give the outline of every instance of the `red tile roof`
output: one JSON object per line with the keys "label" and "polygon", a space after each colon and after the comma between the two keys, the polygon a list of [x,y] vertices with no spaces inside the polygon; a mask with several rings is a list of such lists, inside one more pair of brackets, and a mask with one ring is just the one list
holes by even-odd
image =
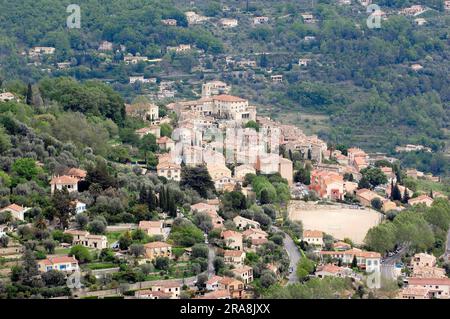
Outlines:
{"label": "red tile roof", "polygon": [[78,179],[70,176],[65,175],[61,176],[53,177],[50,183],[50,184],[55,185],[71,185],[76,184],[78,183]]}
{"label": "red tile roof", "polygon": [[238,250],[225,250],[224,252],[224,256],[235,257],[241,257],[244,253],[245,255],[244,251]]}
{"label": "red tile roof", "polygon": [[411,285],[449,285],[450,287],[450,278],[421,278],[413,277],[408,279],[408,284]]}
{"label": "red tile roof", "polygon": [[304,230],[303,233],[303,238],[323,238],[323,233],[322,231],[314,230]]}
{"label": "red tile roof", "polygon": [[24,210],[25,210],[25,208],[16,204],[10,204],[10,205],[6,207],[1,209],[3,211],[11,211],[20,212]]}
{"label": "red tile roof", "polygon": [[216,100],[224,102],[245,102],[246,100],[239,97],[223,94],[222,95],[218,95],[213,97],[213,100]]}

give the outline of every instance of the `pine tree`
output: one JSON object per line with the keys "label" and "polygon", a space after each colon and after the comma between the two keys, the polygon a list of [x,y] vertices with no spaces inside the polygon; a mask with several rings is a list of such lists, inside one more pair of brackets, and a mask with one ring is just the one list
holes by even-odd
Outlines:
{"label": "pine tree", "polygon": [[434,198],[433,190],[431,188],[430,192],[430,196],[429,194],[430,198]]}
{"label": "pine tree", "polygon": [[26,96],[26,104],[28,105],[32,105],[33,101],[33,94],[31,82],[30,84],[29,82]]}

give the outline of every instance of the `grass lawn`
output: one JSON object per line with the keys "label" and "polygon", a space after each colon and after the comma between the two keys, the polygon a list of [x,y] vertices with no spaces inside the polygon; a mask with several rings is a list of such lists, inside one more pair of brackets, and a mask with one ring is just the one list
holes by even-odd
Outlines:
{"label": "grass lawn", "polygon": [[116,231],[114,232],[107,232],[106,235],[108,242],[108,244],[111,244],[117,241],[119,238],[125,231]]}
{"label": "grass lawn", "polygon": [[418,191],[429,192],[431,190],[440,192],[446,195],[450,195],[450,186],[445,185],[442,183],[435,182],[421,179],[416,179],[418,180],[414,180],[417,184],[417,189]]}
{"label": "grass lawn", "polygon": [[55,250],[55,254],[58,255],[68,255],[70,251],[70,248],[56,248]]}

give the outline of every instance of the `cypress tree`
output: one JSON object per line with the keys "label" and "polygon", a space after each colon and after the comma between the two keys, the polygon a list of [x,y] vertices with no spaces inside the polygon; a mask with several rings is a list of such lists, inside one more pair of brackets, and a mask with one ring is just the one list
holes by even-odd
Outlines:
{"label": "cypress tree", "polygon": [[351,268],[356,268],[358,267],[357,262],[356,254],[355,256],[354,254],[351,266]]}
{"label": "cypress tree", "polygon": [[26,96],[26,104],[28,105],[32,105],[33,101],[33,94],[31,82],[30,84],[29,82]]}
{"label": "cypress tree", "polygon": [[392,200],[393,200],[394,186],[393,180],[391,180],[391,189],[390,187],[391,191],[389,199],[390,198]]}
{"label": "cypress tree", "polygon": [[404,203],[408,203],[409,199],[410,199],[409,194],[409,193],[406,187],[405,188],[405,189],[402,202]]}

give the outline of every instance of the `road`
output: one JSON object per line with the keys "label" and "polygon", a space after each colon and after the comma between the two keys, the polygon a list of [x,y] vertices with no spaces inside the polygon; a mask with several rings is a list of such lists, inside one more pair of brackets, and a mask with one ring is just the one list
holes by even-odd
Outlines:
{"label": "road", "polygon": [[403,245],[399,252],[391,256],[384,259],[381,264],[381,269],[380,269],[382,277],[392,279],[396,279],[395,268],[395,264],[401,261],[401,257],[406,253],[407,249],[407,245]]}
{"label": "road", "polygon": [[215,271],[213,262],[215,258],[215,252],[214,248],[212,244],[209,244],[208,247],[209,250],[208,255],[208,276],[209,278],[215,275]]}
{"label": "road", "polygon": [[444,256],[445,260],[450,260],[450,229],[449,229],[447,234],[446,251],[445,250]]}
{"label": "road", "polygon": [[298,283],[297,272],[297,265],[299,260],[301,256],[297,246],[296,245],[293,240],[289,235],[282,231],[277,227],[276,226],[272,226],[274,230],[279,232],[283,232],[285,236],[284,235],[283,244],[285,249],[288,255],[290,262],[289,268],[293,270],[289,275],[288,278],[288,284]]}
{"label": "road", "polygon": [[402,247],[399,251],[399,252],[390,257],[385,258],[383,262],[381,263],[384,265],[394,265],[401,260],[402,255],[403,256],[407,249],[407,246],[402,246]]}

